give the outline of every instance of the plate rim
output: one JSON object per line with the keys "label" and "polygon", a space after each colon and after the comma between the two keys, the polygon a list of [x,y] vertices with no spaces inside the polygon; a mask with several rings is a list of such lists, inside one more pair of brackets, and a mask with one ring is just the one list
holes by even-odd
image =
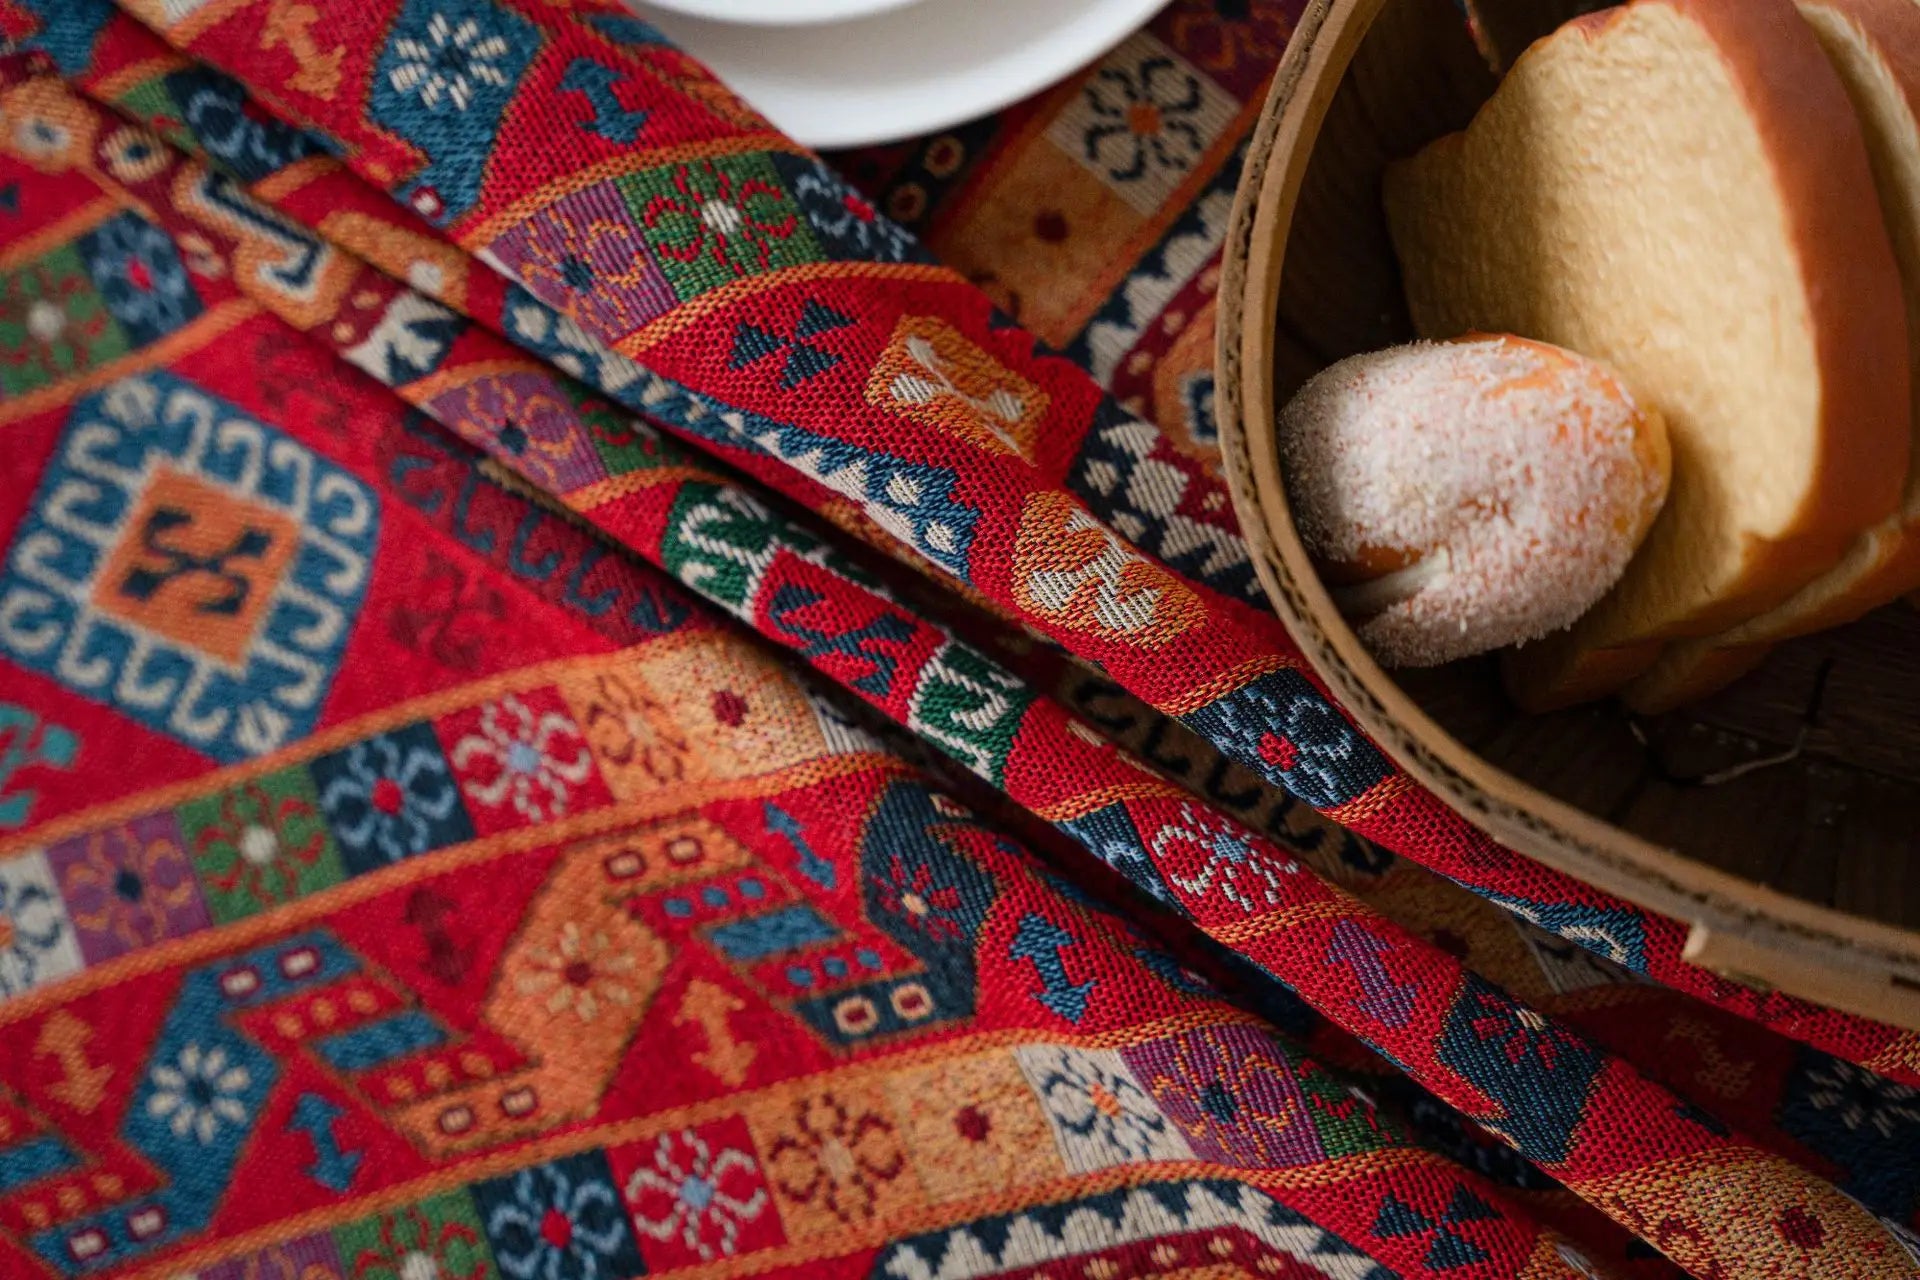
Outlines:
{"label": "plate rim", "polygon": [[734,0],[749,5],[747,13],[732,13],[704,7],[713,0],[646,0],[647,4],[688,17],[730,26],[747,27],[799,27],[856,21],[922,2],[924,0],[825,0],[829,7],[822,11],[795,15],[774,12],[782,5],[793,0]]}
{"label": "plate rim", "polygon": [[[775,126],[807,147],[819,151],[853,149],[906,140],[989,115],[1056,84],[1105,55],[1146,24],[1172,0],[1087,0],[1089,15],[1099,20],[1090,24],[1086,37],[1035,63],[1022,74],[1005,76],[989,91],[972,98],[942,97],[943,107],[915,112],[910,108],[918,99],[902,92],[899,110],[849,112],[840,128],[796,128],[754,101],[749,90],[730,80],[728,85],[771,119]],[[849,38],[857,38],[859,25],[867,20],[895,16],[891,10],[882,10],[846,21]],[[674,9],[675,16],[726,27],[742,25],[700,18]],[[682,46],[696,58],[703,58],[700,50],[688,42]],[[991,59],[974,65],[993,66]],[[946,0],[964,5],[968,0]]]}

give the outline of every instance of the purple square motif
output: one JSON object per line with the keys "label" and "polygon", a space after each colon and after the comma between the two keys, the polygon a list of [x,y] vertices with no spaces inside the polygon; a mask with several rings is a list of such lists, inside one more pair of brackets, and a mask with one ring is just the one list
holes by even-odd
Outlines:
{"label": "purple square motif", "polygon": [[650,253],[623,197],[611,184],[602,183],[558,200],[494,240],[484,253],[534,295],[576,321],[584,331],[606,342],[615,341],[670,310],[676,302],[671,287]]}
{"label": "purple square motif", "polygon": [[64,900],[86,963],[95,964],[166,939],[208,928],[209,917],[178,825],[171,812],[151,814],[52,845],[46,855]]}
{"label": "purple square motif", "polygon": [[430,402],[434,417],[500,459],[542,490],[562,495],[607,478],[608,473],[591,440],[591,430],[555,379],[541,372],[489,373],[438,395]]}
{"label": "purple square motif", "polygon": [[319,1233],[267,1246],[254,1253],[201,1269],[197,1274],[200,1280],[343,1280],[347,1274],[331,1236]]}
{"label": "purple square motif", "polygon": [[1284,1167],[1312,1163],[1326,1158],[1303,1094],[1281,1049],[1270,1037],[1244,1024],[1201,1028],[1121,1050],[1122,1057],[1164,1113],[1184,1133],[1197,1157],[1233,1167]]}

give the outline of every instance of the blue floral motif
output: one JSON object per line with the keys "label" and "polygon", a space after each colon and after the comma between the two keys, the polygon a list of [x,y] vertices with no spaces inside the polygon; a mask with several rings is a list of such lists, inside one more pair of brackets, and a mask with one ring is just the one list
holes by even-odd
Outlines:
{"label": "blue floral motif", "polygon": [[623,1280],[644,1274],[646,1269],[603,1153],[589,1151],[474,1185],[473,1197],[499,1269],[509,1280]]}
{"label": "blue floral motif", "polygon": [[807,219],[817,240],[830,259],[887,262],[934,262],[912,234],[876,210],[868,200],[824,164],[810,156],[776,153],[771,157],[782,182]]}
{"label": "blue floral motif", "polygon": [[417,722],[314,759],[309,766],[325,817],[351,874],[360,874],[408,857],[473,838],[472,822],[462,803],[456,782],[430,726]]}
{"label": "blue floral motif", "polygon": [[1321,810],[1355,800],[1392,774],[1390,763],[1299,672],[1284,670],[1268,673],[1248,685],[1183,717],[1184,722],[1237,760]]}
{"label": "blue floral motif", "polygon": [[144,345],[180,328],[203,310],[185,268],[168,234],[128,211],[112,217],[81,238],[77,247],[91,277],[107,306],[135,345]]}
{"label": "blue floral motif", "polygon": [[533,23],[487,0],[406,0],[376,63],[369,99],[369,118],[420,148],[430,160],[403,193],[417,211],[442,226],[465,212],[477,198],[500,119],[522,76],[541,45],[540,31]]}
{"label": "blue floral motif", "polygon": [[1845,1060],[1802,1046],[1787,1081],[1778,1115],[1781,1129],[1839,1167],[1842,1173],[1835,1184],[1881,1216],[1907,1221],[1920,1203],[1920,1090],[1895,1082]]}

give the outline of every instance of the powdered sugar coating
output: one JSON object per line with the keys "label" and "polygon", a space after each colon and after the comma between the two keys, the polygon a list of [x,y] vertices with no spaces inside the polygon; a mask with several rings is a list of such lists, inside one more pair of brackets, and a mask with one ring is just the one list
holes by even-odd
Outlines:
{"label": "powdered sugar coating", "polygon": [[1309,551],[1324,568],[1330,585],[1375,581],[1349,594],[1345,609],[1366,594],[1380,595],[1380,580],[1403,566],[1420,566],[1384,584],[1397,600],[1355,622],[1362,641],[1387,666],[1429,666],[1546,635],[1571,624],[1618,580],[1666,494],[1669,456],[1659,416],[1643,410],[1605,366],[1550,346],[1515,338],[1476,336],[1451,343],[1417,343],[1343,359],[1311,380],[1278,417],[1279,452],[1296,524]]}

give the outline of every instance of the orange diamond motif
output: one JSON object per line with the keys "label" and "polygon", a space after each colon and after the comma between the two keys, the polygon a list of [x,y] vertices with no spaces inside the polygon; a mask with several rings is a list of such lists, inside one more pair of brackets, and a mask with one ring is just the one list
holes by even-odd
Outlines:
{"label": "orange diamond motif", "polygon": [[93,589],[93,604],[102,611],[232,665],[240,665],[298,545],[298,528],[287,515],[228,493],[203,480],[160,466],[139,498],[137,508],[108,557]]}

